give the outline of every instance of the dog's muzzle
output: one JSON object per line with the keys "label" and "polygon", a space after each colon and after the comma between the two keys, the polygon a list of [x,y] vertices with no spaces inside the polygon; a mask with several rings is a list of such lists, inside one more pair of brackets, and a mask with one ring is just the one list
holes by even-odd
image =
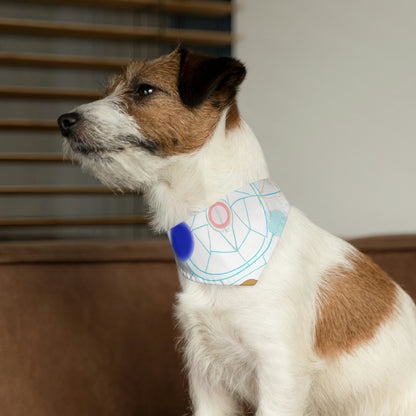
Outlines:
{"label": "dog's muzzle", "polygon": [[66,113],[60,116],[57,120],[60,129],[63,136],[66,137],[70,136],[81,117],[80,116],[77,112],[72,112],[70,113]]}

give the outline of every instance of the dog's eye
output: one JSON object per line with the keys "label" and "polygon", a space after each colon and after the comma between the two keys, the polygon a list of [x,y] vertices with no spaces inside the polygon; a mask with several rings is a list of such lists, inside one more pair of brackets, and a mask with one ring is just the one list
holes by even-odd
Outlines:
{"label": "dog's eye", "polygon": [[152,86],[148,84],[141,84],[134,90],[134,94],[135,96],[140,98],[148,96],[152,94],[156,91],[156,87]]}

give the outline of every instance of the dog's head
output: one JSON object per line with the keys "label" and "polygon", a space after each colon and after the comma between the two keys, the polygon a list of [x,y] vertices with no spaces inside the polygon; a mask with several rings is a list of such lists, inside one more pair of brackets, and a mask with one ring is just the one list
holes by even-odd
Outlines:
{"label": "dog's head", "polygon": [[60,116],[58,121],[64,140],[64,151],[67,156],[78,161],[107,185],[121,189],[138,189],[151,184],[157,176],[158,171],[173,157],[199,151],[211,137],[222,115],[227,111],[227,121],[229,129],[238,123],[238,112],[234,100],[239,85],[245,77],[245,67],[238,61],[231,58],[214,58],[178,47],[173,53],[152,61],[134,61],[128,66],[123,74],[115,77],[105,97],[97,101],[77,107],[71,112]]}

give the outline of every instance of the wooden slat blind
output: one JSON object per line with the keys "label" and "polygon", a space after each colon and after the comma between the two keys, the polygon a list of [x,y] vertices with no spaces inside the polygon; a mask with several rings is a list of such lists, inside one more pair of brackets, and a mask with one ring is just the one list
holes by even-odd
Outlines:
{"label": "wooden slat blind", "polygon": [[31,153],[0,153],[0,162],[43,162],[41,163],[50,162],[56,162],[61,163],[65,160],[61,154],[57,153],[37,153],[39,154]]}
{"label": "wooden slat blind", "polygon": [[[207,30],[176,27],[166,27],[162,24],[155,27],[150,24],[145,26],[95,23],[91,24],[66,21],[40,20],[24,17],[20,18],[1,16],[0,21],[0,35],[11,35],[18,37],[58,39],[75,42],[106,41],[117,42],[121,45],[130,42],[158,45],[175,45],[179,42],[195,47],[221,48],[228,47],[236,38],[230,31]],[[150,0],[16,0],[22,10],[27,6],[49,5],[55,7],[69,7],[84,10],[85,6],[101,9],[125,10],[167,15],[194,15],[211,19],[223,19],[229,17],[234,9],[232,3],[227,1]],[[0,50],[0,68],[20,68],[26,71],[60,71],[65,70],[80,71],[85,74],[92,71],[118,72],[129,63],[128,57],[108,56],[90,56],[83,54],[65,53],[65,50],[54,53],[49,50],[40,52],[29,50],[22,51],[21,50]],[[30,85],[30,76],[25,75],[24,85],[5,85],[0,82],[0,101],[21,102],[35,106],[53,106],[68,102],[67,111],[81,103],[98,99],[103,95],[100,89],[61,86],[57,87]],[[147,223],[146,216],[133,214],[80,216],[6,216],[0,213],[0,241],[2,229],[61,226],[68,227],[81,226],[134,225]],[[45,185],[6,184],[3,181],[0,185],[0,198],[35,197],[111,197],[115,192],[100,185],[55,184]],[[59,140],[59,131],[55,117],[28,118],[23,112],[15,111],[12,115],[0,116],[0,132],[5,137],[12,133],[17,146],[25,140],[24,135],[33,134],[38,136],[55,133]],[[39,166],[71,166],[61,153],[38,151],[5,151],[0,148],[0,170],[9,167],[16,169],[35,169]],[[124,194],[134,196],[133,191]]]}
{"label": "wooden slat blind", "polygon": [[[159,13],[170,13],[187,14],[214,17],[220,17],[229,15],[233,12],[235,8],[231,2],[183,0],[42,0],[43,3],[58,4],[68,4],[84,6],[105,7],[119,9],[123,9],[136,10]],[[37,3],[37,0],[14,0],[24,3]]]}
{"label": "wooden slat blind", "polygon": [[104,57],[99,59],[95,58],[76,56],[65,56],[42,54],[37,54],[0,52],[0,65],[7,66],[39,67],[52,68],[63,68],[70,69],[74,68],[85,69],[96,69],[118,71],[128,64],[129,60],[125,59],[111,59]]}
{"label": "wooden slat blind", "polygon": [[136,28],[128,28],[111,25],[95,25],[59,23],[43,21],[38,21],[11,19],[0,19],[0,32],[4,33],[62,37],[83,38],[92,39],[90,38],[109,39],[123,41],[131,40],[136,41],[161,42],[175,44],[181,41],[193,45],[201,45],[216,46],[227,45],[233,42],[233,37],[230,33],[226,33],[211,31],[184,29]]}
{"label": "wooden slat blind", "polygon": [[79,217],[73,218],[69,217],[63,218],[16,218],[12,219],[8,218],[0,218],[0,226],[7,226],[11,227],[22,226],[68,226],[91,225],[122,225],[147,224],[147,219],[143,216],[131,216],[123,215],[125,216],[89,217]]}
{"label": "wooden slat blind", "polygon": [[[67,195],[72,194],[113,194],[115,191],[112,190],[103,186],[54,186],[48,185],[50,186],[0,186],[0,193],[3,195],[34,195],[49,194],[56,195],[63,194]],[[119,195],[132,193],[133,192],[125,191]]]}
{"label": "wooden slat blind", "polygon": [[12,119],[0,119],[0,130],[20,130],[39,131],[37,130],[46,131],[50,130],[54,131],[58,131],[58,127],[56,121],[52,120],[22,120],[16,119],[10,120]]}
{"label": "wooden slat blind", "polygon": [[101,91],[91,90],[80,90],[72,89],[68,90],[48,88],[16,87],[6,87],[0,86],[0,98],[12,98],[35,99],[58,99],[60,100],[65,99],[86,100],[86,101],[99,99],[103,95]]}

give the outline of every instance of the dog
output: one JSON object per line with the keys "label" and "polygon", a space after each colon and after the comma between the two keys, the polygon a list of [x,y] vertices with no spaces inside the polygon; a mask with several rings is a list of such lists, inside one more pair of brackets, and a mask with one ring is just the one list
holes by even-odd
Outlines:
{"label": "dog", "polygon": [[[368,258],[346,242],[317,227],[296,208],[292,206],[286,214],[276,210],[281,219],[271,241],[278,240],[259,276],[241,285],[203,284],[188,270],[189,256],[201,237],[190,235],[191,221],[206,221],[198,228],[222,228],[228,233],[230,214],[235,220],[241,215],[227,208],[227,203],[238,194],[248,197],[252,189],[257,202],[251,206],[255,210],[268,205],[270,200],[259,196],[263,186],[274,190],[273,195],[283,206],[286,202],[280,191],[269,180],[268,167],[257,139],[240,115],[236,100],[237,92],[246,74],[245,65],[231,57],[215,58],[179,47],[174,52],[151,61],[134,61],[111,84],[104,98],[81,106],[59,117],[58,121],[63,137],[63,152],[112,189],[141,191],[146,199],[153,229],[170,235],[177,258],[181,287],[175,311],[183,336],[183,353],[188,376],[192,410],[195,416],[229,416],[241,414],[243,406],[250,405],[259,416],[416,416],[416,310],[413,301],[392,279]],[[263,210],[267,222],[269,213]]]}

